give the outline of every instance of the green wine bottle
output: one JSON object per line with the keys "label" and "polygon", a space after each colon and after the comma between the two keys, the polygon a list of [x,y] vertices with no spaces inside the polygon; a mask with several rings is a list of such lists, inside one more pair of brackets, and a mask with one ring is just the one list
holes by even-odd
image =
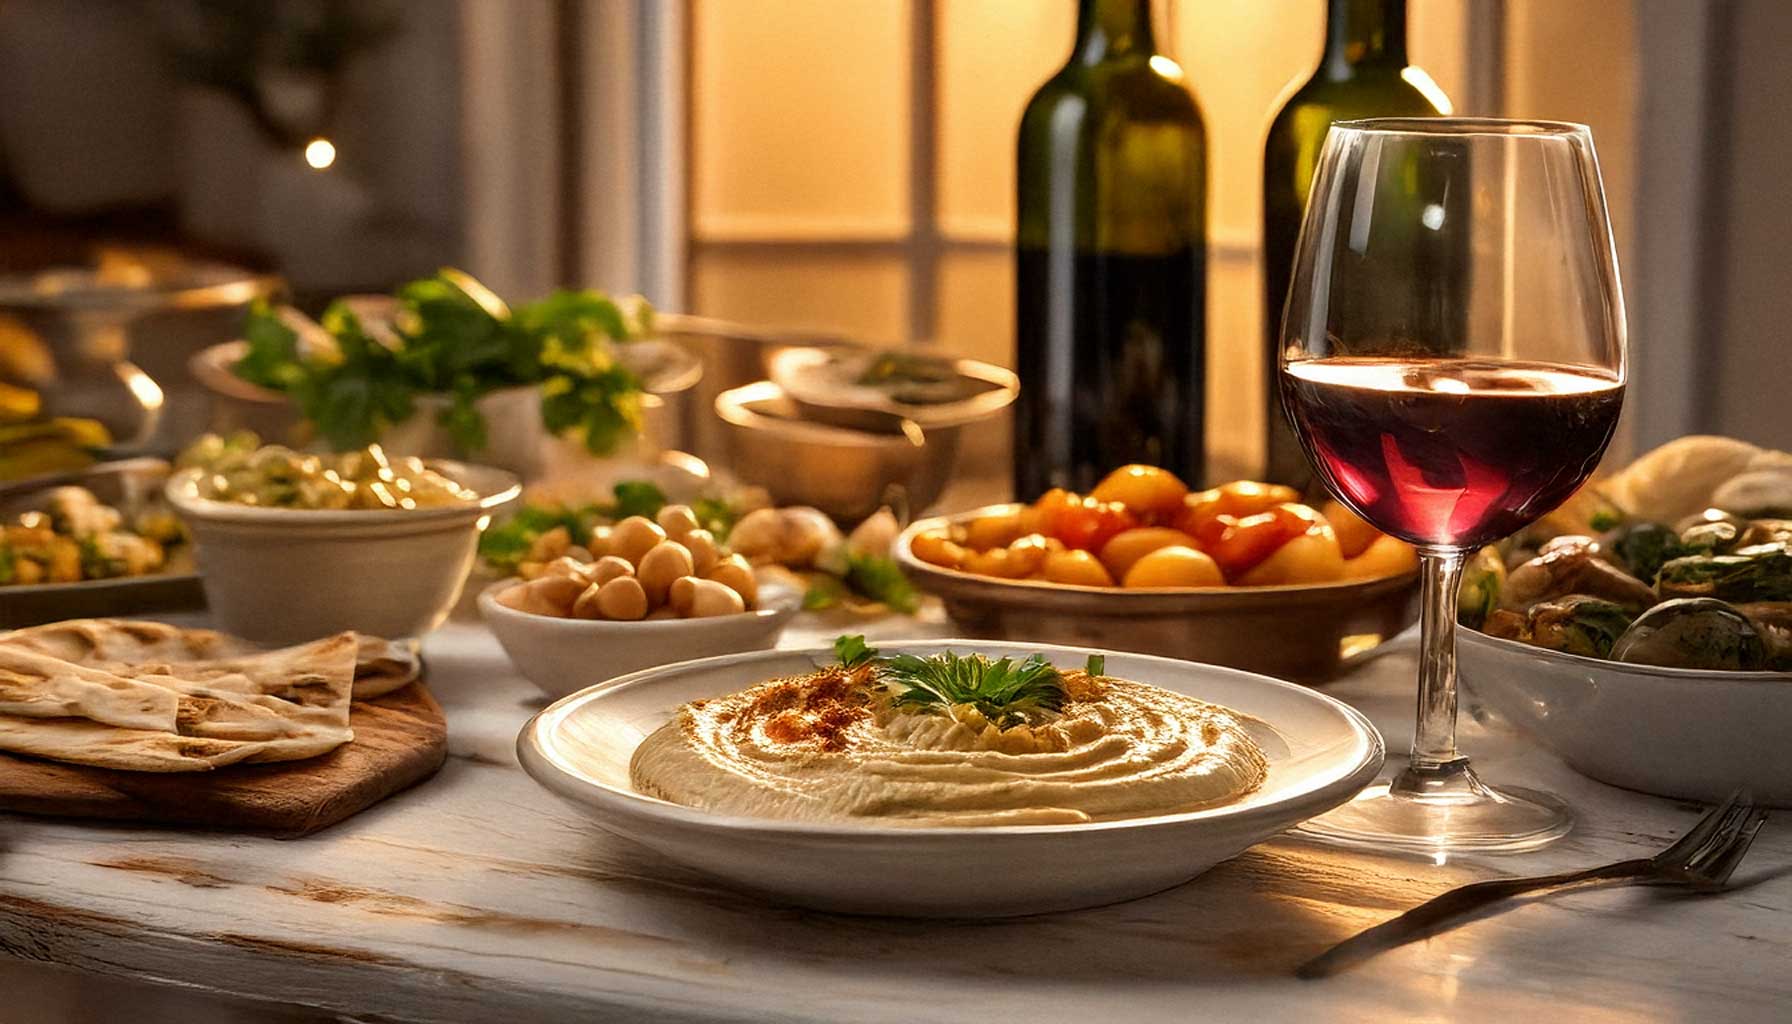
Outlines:
{"label": "green wine bottle", "polygon": [[1450,100],[1425,72],[1407,63],[1406,0],[1327,0],[1326,44],[1315,73],[1289,96],[1269,127],[1264,156],[1263,245],[1264,256],[1266,361],[1265,409],[1267,434],[1265,478],[1304,487],[1312,479],[1312,471],[1283,413],[1276,373],[1278,340],[1298,236],[1319,152],[1332,122],[1372,117],[1449,115]]}
{"label": "green wine bottle", "polygon": [[1079,0],[1077,39],[1068,63],[1039,89],[1023,113],[1017,144],[1016,357],[1022,386],[1016,409],[1013,479],[1017,498],[1028,501],[1054,485],[1084,492],[1114,467],[1136,461],[1164,466],[1196,485],[1204,478],[1206,139],[1202,118],[1175,62],[1155,51],[1148,0]]}

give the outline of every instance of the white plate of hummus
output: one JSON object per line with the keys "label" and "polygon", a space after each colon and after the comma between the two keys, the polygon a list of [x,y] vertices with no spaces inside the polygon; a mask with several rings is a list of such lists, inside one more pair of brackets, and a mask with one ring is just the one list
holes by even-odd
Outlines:
{"label": "white plate of hummus", "polygon": [[1172,888],[1255,844],[1345,802],[1378,774],[1385,748],[1373,726],[1356,710],[1310,689],[1241,671],[1150,656],[1007,642],[950,640],[889,643],[867,654],[862,647],[736,654],[648,669],[578,692],[549,706],[528,723],[517,740],[521,764],[541,785],[589,813],[598,825],[735,886],[785,903],[850,913],[959,918],[1013,916],[1104,905]]}

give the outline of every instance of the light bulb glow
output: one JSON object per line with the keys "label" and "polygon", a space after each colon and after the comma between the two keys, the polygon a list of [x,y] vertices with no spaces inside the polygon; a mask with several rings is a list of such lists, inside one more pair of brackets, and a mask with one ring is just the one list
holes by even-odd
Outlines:
{"label": "light bulb glow", "polygon": [[326,138],[319,137],[311,140],[306,145],[303,152],[304,158],[308,165],[316,170],[324,170],[330,167],[336,161],[336,148],[332,142]]}

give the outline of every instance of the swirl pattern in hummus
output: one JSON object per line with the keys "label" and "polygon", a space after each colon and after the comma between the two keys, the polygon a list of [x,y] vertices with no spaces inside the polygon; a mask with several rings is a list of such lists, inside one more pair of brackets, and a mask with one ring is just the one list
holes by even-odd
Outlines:
{"label": "swirl pattern in hummus", "polygon": [[884,697],[870,670],[833,668],[800,677],[770,681],[723,697],[689,703],[641,743],[631,762],[631,781],[638,791],[684,805],[735,815],[811,821],[848,821],[905,826],[964,826],[1073,823],[1173,813],[1229,802],[1261,786],[1267,772],[1265,756],[1232,711],[1139,682],[1064,672],[1068,700],[1048,721],[999,729],[970,706],[943,711],[899,709]]}

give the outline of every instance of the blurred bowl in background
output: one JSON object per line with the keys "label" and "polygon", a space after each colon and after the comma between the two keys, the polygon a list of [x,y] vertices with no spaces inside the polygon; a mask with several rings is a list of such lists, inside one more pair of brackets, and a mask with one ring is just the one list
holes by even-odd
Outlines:
{"label": "blurred bowl in background", "polygon": [[770,357],[768,374],[806,419],[846,428],[877,431],[890,415],[910,419],[929,432],[969,425],[1000,413],[1013,403],[1019,392],[1019,378],[1009,370],[976,360],[945,357],[911,349],[872,349],[836,346],[787,348]]}
{"label": "blurred bowl in background", "polygon": [[880,413],[879,430],[852,429],[803,419],[793,402],[772,381],[761,381],[718,394],[714,408],[724,427],[728,468],[744,482],[764,487],[777,505],[809,505],[844,523],[860,521],[887,504],[901,511],[921,511],[938,499],[952,473],[958,449],[959,428],[925,431],[911,420]]}

